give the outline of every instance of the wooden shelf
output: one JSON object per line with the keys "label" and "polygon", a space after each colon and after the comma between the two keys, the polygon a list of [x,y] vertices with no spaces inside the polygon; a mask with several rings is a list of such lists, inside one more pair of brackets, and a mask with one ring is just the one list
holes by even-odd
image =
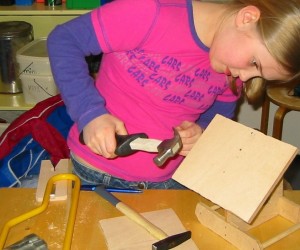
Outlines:
{"label": "wooden shelf", "polygon": [[0,94],[0,110],[13,111],[24,110],[28,110],[30,109],[35,105],[31,104],[26,104],[24,100],[24,96],[21,92],[20,94]]}
{"label": "wooden shelf", "polygon": [[[25,21],[31,23],[33,27],[34,34],[34,38],[37,39],[41,37],[45,37],[58,25],[66,22],[81,15],[91,11],[90,9],[67,9],[65,2],[60,6],[49,7],[44,5],[44,3],[34,3],[33,5],[27,6],[14,5],[8,6],[0,6],[0,22],[7,21]],[[23,93],[20,94],[0,94],[0,110],[9,111],[21,111],[30,109],[35,105],[25,104]]]}
{"label": "wooden shelf", "polygon": [[62,15],[66,16],[70,15],[72,16],[77,15],[81,15],[90,11],[92,10],[88,9],[77,10],[73,9],[67,9],[65,3],[60,6],[53,6],[55,7],[46,6],[42,3],[34,3],[33,5],[29,6],[12,5],[10,6],[1,6],[0,15],[1,16],[18,16],[22,15],[22,16],[26,15],[30,16],[34,15],[35,16],[42,16],[40,15],[46,16],[48,15],[53,16],[57,15],[61,16]]}

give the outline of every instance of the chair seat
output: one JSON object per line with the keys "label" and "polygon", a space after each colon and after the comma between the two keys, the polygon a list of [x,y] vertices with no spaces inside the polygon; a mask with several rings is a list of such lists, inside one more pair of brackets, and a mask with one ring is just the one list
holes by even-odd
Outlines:
{"label": "chair seat", "polygon": [[287,87],[272,86],[267,88],[267,95],[270,100],[275,104],[279,106],[283,106],[291,110],[300,111],[300,97],[294,96],[290,94],[291,92],[291,88]]}
{"label": "chair seat", "polygon": [[269,86],[266,90],[266,94],[264,103],[262,107],[261,128],[260,127],[261,132],[267,134],[268,128],[269,112],[270,102],[277,104],[278,108],[274,116],[273,129],[272,136],[277,139],[281,140],[282,136],[283,121],[286,114],[291,111],[300,111],[300,99],[298,96],[294,96],[292,92],[294,90],[290,87],[282,86]]}

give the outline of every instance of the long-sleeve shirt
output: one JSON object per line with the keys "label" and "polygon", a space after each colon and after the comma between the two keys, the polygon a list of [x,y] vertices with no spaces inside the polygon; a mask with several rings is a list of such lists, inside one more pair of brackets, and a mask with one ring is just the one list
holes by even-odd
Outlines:
{"label": "long-sleeve shirt", "polygon": [[[179,125],[185,120],[199,123],[205,127],[217,112],[232,119],[238,96],[231,92],[226,75],[217,73],[211,69],[209,57],[209,49],[201,42],[196,33],[193,18],[193,13],[191,0],[116,0],[58,27],[48,36],[48,49],[53,75],[70,114],[75,123],[70,132],[68,139],[68,145],[73,152],[95,167],[125,180],[142,181],[163,181],[170,178],[182,160],[182,156],[177,156],[172,159],[162,168],[158,168],[153,162],[154,155],[146,152],[139,152],[127,157],[119,157],[112,160],[95,154],[86,146],[80,144],[78,140],[80,132],[87,123],[102,114],[109,113],[122,120],[129,134],[144,132],[151,138],[162,140],[173,137],[173,128]],[[103,53],[100,69],[95,84],[88,72],[88,67],[84,59],[87,55]],[[237,86],[240,93],[241,84]]]}

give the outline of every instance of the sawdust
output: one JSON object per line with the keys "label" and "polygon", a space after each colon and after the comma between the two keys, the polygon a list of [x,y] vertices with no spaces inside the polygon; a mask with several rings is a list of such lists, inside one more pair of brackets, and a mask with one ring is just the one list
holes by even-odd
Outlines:
{"label": "sawdust", "polygon": [[95,208],[95,201],[94,201],[90,199],[91,200],[87,200],[89,201],[85,203],[83,207],[80,211],[81,212],[77,214],[76,223],[80,224],[84,224],[86,223],[89,218],[90,220],[89,212],[94,206]]}
{"label": "sawdust", "polygon": [[50,230],[57,229],[57,227],[52,223],[51,222],[48,226],[49,231]]}
{"label": "sawdust", "polygon": [[58,250],[62,249],[62,245],[64,240],[65,230],[66,226],[65,223],[62,225],[58,227],[55,222],[47,222],[48,233],[48,237],[49,237],[47,242],[49,242],[48,246],[49,250]]}
{"label": "sawdust", "polygon": [[56,242],[52,242],[54,243],[48,244],[48,246],[49,250],[61,250],[63,246],[60,244]]}

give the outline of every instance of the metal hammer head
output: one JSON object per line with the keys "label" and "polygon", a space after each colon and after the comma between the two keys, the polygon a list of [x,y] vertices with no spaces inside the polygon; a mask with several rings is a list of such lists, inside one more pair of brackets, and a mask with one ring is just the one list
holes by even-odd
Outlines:
{"label": "metal hammer head", "polygon": [[161,166],[171,157],[175,156],[182,148],[182,143],[181,138],[179,134],[176,129],[173,128],[174,133],[174,137],[170,139],[163,140],[158,146],[157,148],[158,152],[157,156],[154,159],[155,164],[160,167]]}
{"label": "metal hammer head", "polygon": [[190,239],[191,237],[191,231],[187,231],[182,233],[170,236],[153,244],[152,246],[152,250],[166,250],[171,249],[177,246]]}

